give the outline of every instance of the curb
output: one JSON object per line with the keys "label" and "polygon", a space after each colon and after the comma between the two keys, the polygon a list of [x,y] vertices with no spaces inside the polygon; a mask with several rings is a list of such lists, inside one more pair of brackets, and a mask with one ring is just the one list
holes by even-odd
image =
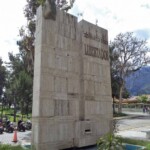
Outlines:
{"label": "curb", "polygon": [[129,116],[119,117],[114,117],[113,120],[117,120],[128,119],[133,118],[142,117],[149,116],[147,115],[127,115]]}

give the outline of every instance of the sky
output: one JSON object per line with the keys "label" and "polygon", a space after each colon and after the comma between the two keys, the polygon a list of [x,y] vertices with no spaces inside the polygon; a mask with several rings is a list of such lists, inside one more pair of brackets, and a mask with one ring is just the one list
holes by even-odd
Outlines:
{"label": "sky", "polygon": [[[82,19],[86,20],[94,24],[96,24],[96,20],[98,20],[98,26],[102,27],[108,30],[109,40],[109,41],[114,39],[117,34],[121,33],[130,32],[134,32],[137,37],[141,39],[147,39],[149,45],[150,47],[150,0],[76,0],[74,4],[74,7],[68,12],[70,13],[76,16],[77,16],[79,21]],[[7,1],[3,0],[2,2],[1,0],[0,11],[0,16],[1,20],[0,25],[0,56],[3,60],[4,61],[8,61],[8,52],[18,53],[18,47],[15,42],[19,39],[18,33],[19,35],[19,30],[21,26],[25,26],[27,22],[25,17],[24,16],[23,11],[25,7],[26,3],[26,0],[11,0]],[[83,15],[82,16],[78,15],[82,13]]]}
{"label": "sky", "polygon": [[26,4],[26,0],[8,0],[10,1],[5,0],[1,0],[0,11],[0,47],[0,57],[1,57],[3,61],[8,61],[8,52],[12,52],[15,53],[19,52],[18,47],[16,44],[16,42],[19,38],[19,29],[20,29],[22,25],[26,25],[26,21],[27,22],[24,16],[23,11]]}

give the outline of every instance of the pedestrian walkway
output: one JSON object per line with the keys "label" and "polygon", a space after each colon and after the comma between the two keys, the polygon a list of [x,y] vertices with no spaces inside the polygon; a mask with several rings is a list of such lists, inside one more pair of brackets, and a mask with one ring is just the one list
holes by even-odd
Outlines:
{"label": "pedestrian walkway", "polygon": [[122,112],[128,115],[137,116],[150,116],[150,114],[148,113],[139,112],[129,111],[124,111]]}
{"label": "pedestrian walkway", "polygon": [[[150,114],[145,113],[141,112],[137,112],[125,111],[123,113],[127,114],[127,116],[123,117],[121,117],[117,118],[118,128],[119,129],[117,134],[115,135],[118,135],[122,137],[137,139],[148,140],[150,141],[150,139],[147,138],[146,131],[150,131]],[[18,140],[17,144],[26,145],[30,145],[31,141],[31,131],[27,131],[25,132],[17,132],[17,136]],[[4,131],[4,134],[0,135],[0,140],[1,144],[15,144],[12,142],[13,138],[13,134],[11,133],[5,133]],[[94,150],[96,149],[91,147],[89,150]]]}
{"label": "pedestrian walkway", "polygon": [[150,114],[145,113],[141,112],[133,112],[125,111],[127,112],[122,112],[124,113],[128,115],[129,116],[121,117],[119,118],[118,125],[118,133],[115,135],[118,135],[122,137],[128,138],[139,139],[146,140],[150,140],[147,135],[147,131],[149,131],[150,129]]}

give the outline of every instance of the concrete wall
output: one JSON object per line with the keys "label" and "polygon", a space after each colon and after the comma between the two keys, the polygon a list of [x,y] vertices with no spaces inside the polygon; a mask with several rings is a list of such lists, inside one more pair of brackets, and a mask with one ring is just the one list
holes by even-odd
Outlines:
{"label": "concrete wall", "polygon": [[33,123],[32,144],[39,150],[58,150],[76,146],[79,147],[95,144],[97,139],[102,135],[110,131],[110,125],[112,118],[112,102],[111,97],[110,74],[108,43],[108,34],[106,30],[83,20],[78,23],[76,17],[59,10],[57,12],[56,20],[44,19],[42,7],[39,7],[37,14],[36,34],[35,47],[34,81],[33,100]]}

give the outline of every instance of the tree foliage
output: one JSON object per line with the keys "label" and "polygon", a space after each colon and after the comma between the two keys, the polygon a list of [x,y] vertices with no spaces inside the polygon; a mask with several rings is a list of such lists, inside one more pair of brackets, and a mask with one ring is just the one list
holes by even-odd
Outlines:
{"label": "tree foliage", "polygon": [[138,96],[137,99],[138,101],[142,103],[146,103],[149,102],[148,96],[146,95],[140,95],[142,96]]}
{"label": "tree foliage", "polygon": [[110,43],[111,51],[111,58],[113,62],[111,63],[112,71],[112,75],[113,73],[115,74],[115,78],[117,78],[119,87],[119,112],[121,112],[122,97],[124,86],[125,88],[125,79],[128,75],[146,65],[150,62],[150,59],[147,54],[150,50],[146,45],[148,41],[139,39],[137,37],[136,38],[132,32],[128,32],[123,34],[121,33],[118,35],[116,37],[113,42]]}
{"label": "tree foliage", "polygon": [[6,94],[7,99],[10,105],[13,104],[14,104],[14,122],[15,120],[16,113],[17,109],[17,105],[21,110],[22,115],[23,114],[27,114],[27,116],[30,111],[31,113],[32,99],[32,93],[33,79],[32,75],[28,72],[27,65],[25,57],[26,56],[21,53],[16,55],[14,55],[11,53],[9,53],[9,56],[10,62],[7,64],[9,68],[9,75],[7,79]]}
{"label": "tree foliage", "polygon": [[121,84],[120,83],[121,78],[120,78],[116,69],[115,68],[115,64],[118,59],[119,56],[117,55],[113,52],[114,48],[112,45],[109,47],[110,61],[110,65],[111,69],[110,67],[111,71],[111,83],[112,93],[112,97],[120,98],[119,97],[119,89]]}
{"label": "tree foliage", "polygon": [[1,58],[0,59],[0,103],[2,104],[1,107],[1,119],[3,115],[3,107],[5,99],[5,94],[6,80],[7,72],[6,68],[3,64],[3,62]]}
{"label": "tree foliage", "polygon": [[35,46],[34,44],[35,36],[34,37],[36,26],[35,24],[36,20],[36,10],[39,5],[37,1],[38,0],[27,0],[27,6],[26,4],[24,12],[26,19],[27,17],[27,23],[26,27],[21,27],[20,31],[19,29],[20,40],[16,42],[19,47],[20,53],[24,55],[24,58],[27,64],[27,68],[29,73],[33,75],[34,56],[34,52]]}
{"label": "tree foliage", "polygon": [[3,91],[6,83],[6,77],[7,73],[6,68],[3,64],[3,62],[1,58],[0,59],[0,100],[2,100]]}

